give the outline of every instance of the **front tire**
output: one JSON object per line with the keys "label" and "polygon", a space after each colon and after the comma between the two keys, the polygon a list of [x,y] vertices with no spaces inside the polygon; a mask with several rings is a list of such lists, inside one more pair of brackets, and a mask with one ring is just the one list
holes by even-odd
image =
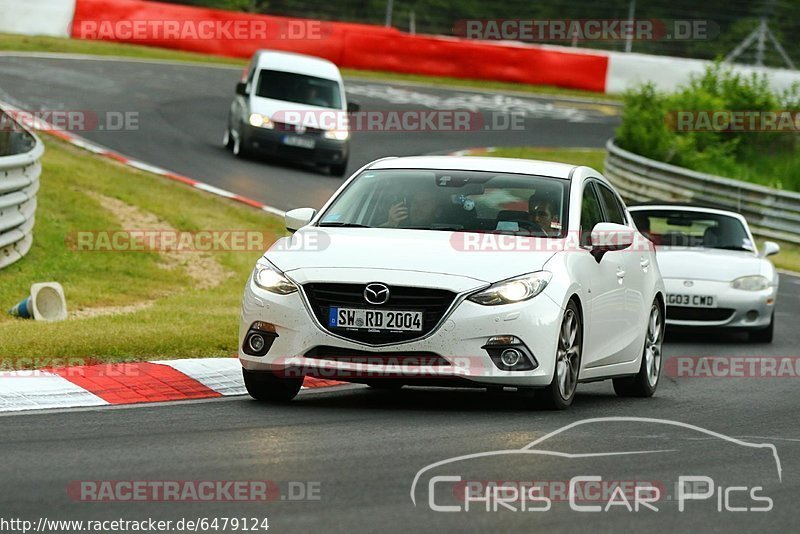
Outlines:
{"label": "front tire", "polygon": [[249,395],[256,400],[267,402],[287,402],[293,399],[299,392],[303,383],[303,378],[287,378],[278,376],[271,372],[260,372],[250,371],[243,368],[242,370],[245,387]]}
{"label": "front tire", "polygon": [[539,391],[537,396],[546,408],[554,410],[564,410],[569,408],[573,401],[577,387],[581,362],[582,348],[582,321],[578,307],[574,301],[570,301],[566,308],[559,333],[558,346],[556,357],[556,363],[551,383],[545,388]]}
{"label": "front tire", "polygon": [[662,350],[665,328],[664,313],[657,299],[651,307],[640,369],[636,376],[630,377],[613,379],[613,384],[616,394],[621,397],[651,397],[656,391],[660,377],[662,365]]}
{"label": "front tire", "polygon": [[775,317],[773,312],[770,322],[767,328],[759,330],[753,330],[748,332],[748,338],[750,342],[761,343],[772,343],[774,335],[774,329]]}

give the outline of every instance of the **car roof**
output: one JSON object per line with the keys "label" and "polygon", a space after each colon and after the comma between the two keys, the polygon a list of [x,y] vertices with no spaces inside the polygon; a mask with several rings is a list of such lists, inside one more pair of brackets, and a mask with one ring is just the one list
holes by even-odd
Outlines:
{"label": "car roof", "polygon": [[569,179],[576,165],[537,160],[491,157],[452,156],[412,156],[408,157],[385,158],[375,162],[368,168],[377,170],[384,169],[418,169],[484,171],[492,172],[537,175],[565,179]]}
{"label": "car roof", "polygon": [[275,70],[331,79],[341,81],[341,74],[338,68],[334,63],[322,58],[301,54],[271,50],[259,50],[256,54],[257,69]]}
{"label": "car roof", "polygon": [[745,222],[745,218],[739,213],[725,209],[714,207],[690,204],[672,203],[666,202],[662,203],[653,202],[653,203],[639,204],[627,207],[631,212],[642,211],[652,211],[656,210],[663,211],[683,211],[724,215],[736,218]]}

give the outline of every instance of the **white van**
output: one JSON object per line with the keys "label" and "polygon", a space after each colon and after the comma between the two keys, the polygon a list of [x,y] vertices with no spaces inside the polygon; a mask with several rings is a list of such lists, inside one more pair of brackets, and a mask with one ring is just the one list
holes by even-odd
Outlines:
{"label": "white van", "polygon": [[237,84],[235,99],[231,105],[224,143],[238,158],[253,153],[284,159],[308,162],[329,167],[331,175],[341,176],[345,175],[349,154],[349,132],[346,119],[347,112],[357,111],[358,105],[347,103],[341,74],[337,66],[328,60],[299,54],[266,50],[255,52],[248,68],[245,80]]}

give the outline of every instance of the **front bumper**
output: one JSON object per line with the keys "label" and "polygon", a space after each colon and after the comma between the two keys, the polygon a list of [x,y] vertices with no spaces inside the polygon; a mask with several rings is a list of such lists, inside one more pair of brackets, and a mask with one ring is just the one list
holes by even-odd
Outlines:
{"label": "front bumper", "polygon": [[761,291],[748,291],[735,289],[727,282],[692,280],[692,287],[687,287],[684,279],[664,279],[667,295],[676,294],[694,296],[713,296],[715,300],[715,308],[687,308],[667,305],[667,325],[675,326],[754,329],[764,328],[769,325],[775,306],[777,287],[773,286]]}
{"label": "front bumper", "polygon": [[[372,346],[335,337],[317,322],[301,292],[285,295],[272,294],[255,286],[251,277],[246,287],[242,303],[239,339],[239,357],[243,367],[249,370],[308,374],[327,378],[360,382],[385,378],[396,380],[441,385],[451,379],[454,384],[467,382],[476,385],[522,387],[543,387],[550,383],[553,375],[558,334],[562,312],[561,308],[543,294],[523,303],[498,306],[483,306],[464,300],[462,295],[437,327],[424,338],[385,346]],[[510,335],[520,339],[537,361],[538,367],[529,371],[505,371],[498,368],[483,347],[489,338],[498,335]],[[391,361],[386,364],[376,363],[374,358],[366,361],[341,361],[304,357],[308,352],[318,347],[334,347],[344,352],[357,351],[386,356],[395,353],[432,353],[446,359],[449,365],[428,365]],[[247,333],[256,320],[274,325],[277,336],[266,356],[249,356],[242,349]]]}
{"label": "front bumper", "polygon": [[[327,139],[321,136],[299,135],[295,133],[254,127],[245,124],[240,133],[242,146],[251,151],[268,156],[290,160],[311,162],[322,165],[333,165],[345,163],[349,156],[349,140],[342,141],[331,139]],[[286,145],[283,141],[286,136],[303,138],[314,141],[314,149]]]}

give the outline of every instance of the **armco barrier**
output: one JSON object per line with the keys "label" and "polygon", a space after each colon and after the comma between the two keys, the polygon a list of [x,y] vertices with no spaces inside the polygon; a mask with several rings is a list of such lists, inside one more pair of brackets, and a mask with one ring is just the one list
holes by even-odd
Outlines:
{"label": "armco barrier", "polygon": [[44,145],[37,136],[21,128],[8,128],[12,123],[11,119],[0,109],[0,176],[0,270],[22,258],[30,249],[33,239],[33,230],[41,165],[40,160],[44,152]]}
{"label": "armco barrier", "polygon": [[627,201],[635,202],[652,201],[691,202],[713,204],[733,210],[745,216],[754,235],[761,238],[774,239],[800,244],[800,194],[778,190],[750,183],[698,172],[649,159],[619,148],[611,138],[606,145],[608,153],[605,163],[605,175],[617,188]]}

